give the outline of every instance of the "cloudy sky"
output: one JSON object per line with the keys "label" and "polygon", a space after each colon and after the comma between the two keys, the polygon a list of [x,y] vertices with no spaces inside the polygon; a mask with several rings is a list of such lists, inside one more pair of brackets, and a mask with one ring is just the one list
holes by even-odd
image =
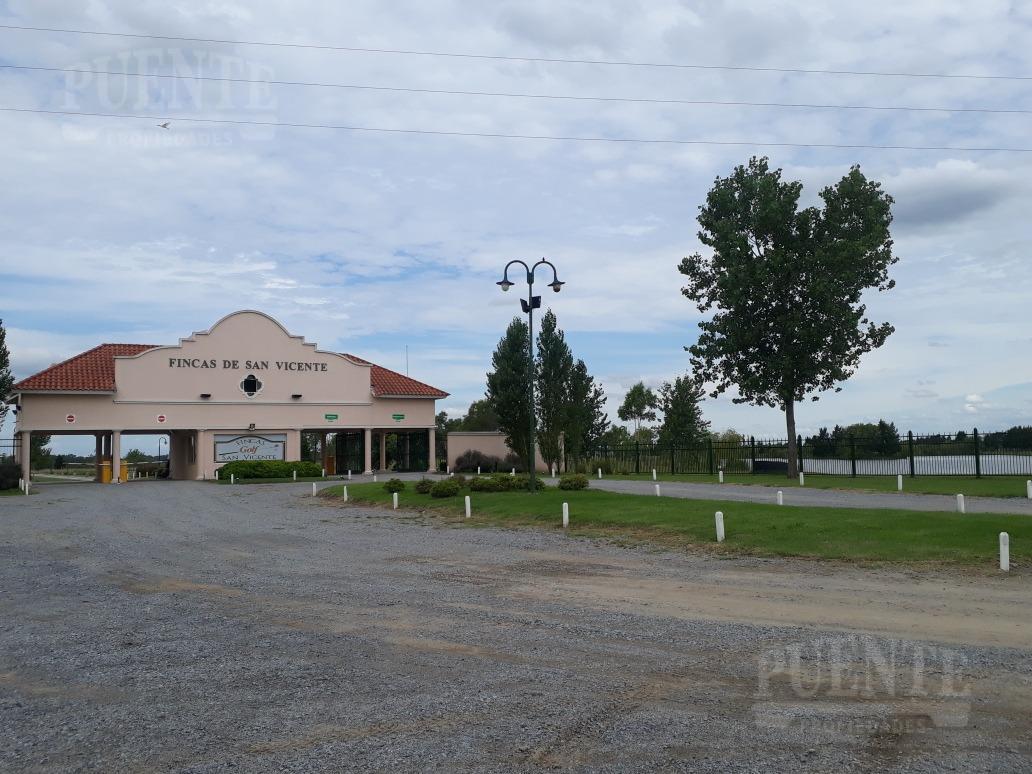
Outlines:
{"label": "cloudy sky", "polygon": [[[380,89],[141,78],[0,67],[0,107],[167,117],[168,131],[149,118],[104,118],[0,111],[0,308],[18,378],[101,342],[171,343],[239,308],[261,308],[322,347],[350,351],[403,372],[408,348],[410,374],[452,392],[442,408],[457,414],[482,393],[491,350],[519,303],[493,285],[508,258],[550,257],[568,284],[560,295],[547,295],[576,353],[605,384],[613,414],[628,385],[640,379],[655,385],[684,371],[699,315],[680,294],[679,258],[698,249],[695,214],[714,178],[759,152],[806,185],[807,204],[856,162],[896,198],[897,289],[869,299],[874,318],[892,321],[898,331],[840,392],[800,408],[800,429],[886,417],[918,432],[1032,423],[1032,261],[1032,153],[648,144],[462,137],[242,124],[198,124],[187,118],[526,135],[792,143],[1031,148],[1032,114],[732,106],[435,94],[406,89],[669,100],[763,102],[1032,111],[1032,80],[814,74],[428,56],[241,44],[256,41],[548,59],[610,60],[746,67],[1032,77],[1032,11],[1026,3],[942,0],[852,3],[642,0],[332,2],[235,0],[0,0],[0,24],[225,40],[217,43],[0,29],[0,65],[372,86]],[[783,433],[780,414],[719,399],[704,406],[715,426],[762,435]]]}

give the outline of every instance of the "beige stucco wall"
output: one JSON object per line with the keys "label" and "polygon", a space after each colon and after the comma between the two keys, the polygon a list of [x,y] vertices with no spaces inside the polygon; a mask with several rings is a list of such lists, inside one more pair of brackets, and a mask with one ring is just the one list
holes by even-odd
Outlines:
{"label": "beige stucco wall", "polygon": [[[215,433],[287,433],[286,459],[300,458],[300,430],[342,431],[367,429],[420,430],[435,427],[435,400],[373,397],[370,385],[371,368],[334,353],[324,352],[285,331],[276,321],[261,313],[248,311],[229,315],[207,332],[197,333],[174,346],[161,347],[134,357],[115,358],[117,392],[97,394],[71,393],[22,393],[15,431],[86,434],[116,430],[131,433],[171,433],[172,474],[178,478],[213,478],[216,467],[213,444]],[[264,383],[260,392],[249,398],[240,390],[240,381],[252,373]],[[196,432],[196,460],[187,460],[187,438]],[[132,447],[131,435],[122,439],[122,453]],[[304,371],[288,364],[312,364]]]}
{"label": "beige stucco wall", "polygon": [[[498,457],[504,459],[512,450],[506,445],[504,435],[500,432],[450,432],[447,435],[448,461],[449,467],[454,467],[456,461],[460,455],[469,450],[479,451],[484,454]],[[540,449],[536,445],[536,470],[543,472],[549,472],[540,453]]]}

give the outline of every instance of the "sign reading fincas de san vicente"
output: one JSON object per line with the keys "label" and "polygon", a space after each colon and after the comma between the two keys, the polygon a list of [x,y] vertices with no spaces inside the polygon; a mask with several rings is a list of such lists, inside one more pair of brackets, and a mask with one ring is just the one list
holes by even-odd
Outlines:
{"label": "sign reading fincas de san vicente", "polygon": [[266,435],[254,434],[241,435],[215,434],[215,462],[221,462],[267,460],[285,460],[286,434],[270,434]]}
{"label": "sign reading fincas de san vicente", "polygon": [[262,371],[272,370],[296,372],[328,372],[328,363],[313,361],[283,361],[226,359],[214,358],[189,358],[169,357],[168,362],[168,367],[178,369],[212,369]]}

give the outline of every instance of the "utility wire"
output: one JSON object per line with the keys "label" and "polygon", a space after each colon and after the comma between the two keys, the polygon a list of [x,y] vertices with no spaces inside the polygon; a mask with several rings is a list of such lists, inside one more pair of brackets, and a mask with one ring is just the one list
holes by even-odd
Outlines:
{"label": "utility wire", "polygon": [[955,73],[936,73],[893,71],[876,71],[746,66],[636,61],[493,55],[437,51],[358,47],[350,46],[207,38],[31,26],[0,24],[0,29],[171,41],[323,50],[362,53],[402,55],[540,63],[582,64],[626,67],[784,73],[889,77],[1022,81],[1032,81],[1032,76],[994,75]]}
{"label": "utility wire", "polygon": [[236,78],[230,77],[178,74],[146,73],[86,69],[0,64],[0,69],[60,73],[223,82],[257,85],[315,87],[388,92],[533,99],[545,100],[684,105],[819,109],[835,110],[968,113],[985,114],[1032,114],[1032,109],[1013,108],[1009,109],[983,108],[900,106],[745,101],[662,98],[610,97],[602,96],[541,94],[535,93],[437,89],[323,82]]}
{"label": "utility wire", "polygon": [[143,114],[127,114],[6,107],[0,107],[0,111],[14,113],[145,120],[227,125],[249,125],[274,127],[337,130],[356,132],[489,138],[659,145],[697,145],[843,149],[899,150],[926,151],[1032,153],[1032,147],[982,147],[915,145],[886,145],[851,143],[818,143],[730,140],[627,138],[566,135],[542,135],[401,128],[369,127],[349,125],[231,119],[216,119]]}

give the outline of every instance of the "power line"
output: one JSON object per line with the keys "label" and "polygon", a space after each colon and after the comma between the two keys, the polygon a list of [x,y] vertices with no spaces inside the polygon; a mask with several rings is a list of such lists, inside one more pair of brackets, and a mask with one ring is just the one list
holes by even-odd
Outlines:
{"label": "power line", "polygon": [[359,47],[334,45],[206,38],[29,26],[0,24],[0,29],[171,41],[324,50],[360,53],[401,55],[540,63],[580,64],[648,68],[658,68],[803,74],[956,79],[1015,81],[1031,81],[1032,76],[988,75],[957,73],[933,73],[890,71],[875,71],[720,65],[637,61],[494,55],[437,51]]}
{"label": "power line", "polygon": [[216,119],[143,114],[126,114],[5,107],[0,107],[0,111],[15,113],[164,121],[230,125],[247,125],[288,128],[339,130],[355,132],[507,139],[660,145],[688,145],[739,146],[801,148],[893,150],[969,152],[1032,153],[1032,147],[975,147],[953,146],[886,145],[849,143],[814,143],[734,140],[631,138],[564,135],[543,135],[402,128],[368,127],[350,125],[229,119]]}
{"label": "power line", "polygon": [[275,86],[296,86],[406,93],[536,99],[543,100],[684,105],[817,109],[863,111],[938,112],[988,114],[1032,114],[1032,109],[1009,109],[982,108],[903,106],[742,101],[734,100],[698,100],[667,98],[614,97],[583,95],[562,95],[516,92],[499,92],[468,90],[457,90],[323,82],[236,78],[232,77],[133,72],[0,64],[0,69],[77,74],[206,81]]}

